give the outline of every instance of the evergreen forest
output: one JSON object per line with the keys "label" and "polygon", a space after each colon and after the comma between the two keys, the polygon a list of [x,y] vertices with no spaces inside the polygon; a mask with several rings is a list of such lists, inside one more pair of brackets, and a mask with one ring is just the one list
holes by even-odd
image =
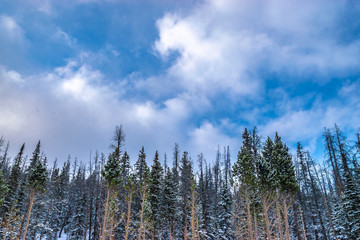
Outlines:
{"label": "evergreen forest", "polygon": [[9,156],[9,144],[3,136],[0,140],[0,239],[48,239],[95,240],[190,239],[285,240],[294,239],[321,240],[360,239],[360,131],[354,136],[346,136],[337,125],[323,130],[324,162],[313,159],[310,152],[305,150],[299,141],[296,148],[291,151],[278,134],[268,137],[260,136],[256,128],[244,130],[237,156],[231,156],[229,147],[219,147],[213,159],[207,159],[200,153],[193,159],[175,143],[172,154],[149,153],[142,146],[136,159],[131,159],[124,148],[125,134],[122,125],[115,127],[111,145],[111,153],[107,155],[96,151],[87,162],[69,158],[65,163],[47,159],[39,140],[30,156],[24,156],[25,143],[19,150],[16,156]]}

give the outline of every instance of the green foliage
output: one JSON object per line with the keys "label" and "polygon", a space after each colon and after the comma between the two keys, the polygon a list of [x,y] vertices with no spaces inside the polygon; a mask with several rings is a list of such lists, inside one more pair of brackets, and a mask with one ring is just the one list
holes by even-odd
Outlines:
{"label": "green foliage", "polygon": [[248,148],[244,146],[242,146],[240,151],[238,153],[238,158],[236,163],[234,164],[233,169],[233,177],[239,179],[240,183],[245,184],[249,186],[253,186],[256,184],[255,167],[253,160],[253,158]]}
{"label": "green foliage", "polygon": [[161,215],[162,215],[161,211],[162,207],[161,204],[162,186],[162,182],[163,170],[159,160],[158,152],[156,151],[155,155],[151,169],[150,177],[149,198],[151,207],[153,226],[153,233],[155,237],[156,238],[157,238],[161,223]]}
{"label": "green foliage", "polygon": [[38,160],[35,164],[34,168],[31,169],[31,172],[28,178],[28,186],[36,191],[41,192],[45,192],[46,189],[45,188],[47,179],[47,175],[48,175],[46,167],[45,162]]}
{"label": "green foliage", "polygon": [[289,150],[287,146],[283,143],[277,133],[276,133],[274,142],[274,146],[272,154],[273,162],[273,167],[276,172],[276,183],[279,189],[286,192],[295,193],[298,189],[298,185],[296,180],[294,167],[292,162],[292,158],[290,154],[289,155]]}
{"label": "green foliage", "polygon": [[116,153],[115,152],[111,154],[110,154],[108,158],[108,160],[104,167],[104,168],[101,172],[105,179],[108,187],[112,188],[118,186],[121,182],[121,169],[120,165],[119,158],[116,157]]}
{"label": "green foliage", "polygon": [[276,185],[275,183],[276,181],[276,174],[272,164],[272,157],[274,145],[273,141],[268,137],[262,152],[262,157],[260,158],[259,165],[259,177],[258,175],[261,192],[262,191],[267,191],[273,189],[275,189]]}
{"label": "green foliage", "polygon": [[266,188],[275,190],[276,189],[290,193],[294,193],[298,190],[298,186],[292,161],[292,158],[286,145],[282,143],[281,139],[276,132],[274,142],[268,137],[263,150],[263,156],[260,161],[259,166],[259,178],[260,184]]}

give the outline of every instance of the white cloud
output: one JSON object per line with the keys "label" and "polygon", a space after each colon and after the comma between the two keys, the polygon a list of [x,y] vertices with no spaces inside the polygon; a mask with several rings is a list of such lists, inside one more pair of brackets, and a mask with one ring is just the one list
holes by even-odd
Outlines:
{"label": "white cloud", "polygon": [[[343,129],[352,131],[359,127],[360,117],[360,100],[357,93],[360,91],[360,81],[357,81],[351,84],[345,84],[338,92],[339,97],[331,100],[323,100],[319,99],[315,101],[312,107],[306,110],[297,110],[291,107],[287,108],[281,116],[268,121],[263,125],[259,126],[260,133],[264,136],[269,136],[273,137],[276,131],[287,141],[293,144],[299,141],[308,143],[308,147],[310,151],[319,153],[319,149],[323,149],[322,143],[319,147],[317,140],[321,139],[324,127],[333,128],[335,123],[341,126]],[[286,103],[277,103],[281,105]]]}
{"label": "white cloud", "polygon": [[116,89],[104,82],[102,74],[88,66],[73,62],[69,62],[66,66],[58,68],[48,73],[24,77],[15,72],[0,68],[0,102],[2,106],[0,110],[0,123],[1,135],[12,142],[14,154],[19,150],[15,147],[25,140],[31,147],[27,151],[32,152],[31,145],[35,144],[39,138],[43,141],[44,150],[51,162],[56,156],[61,161],[65,160],[68,153],[74,156],[79,156],[81,160],[86,161],[91,150],[98,150],[108,152],[108,147],[110,143],[113,131],[116,125],[123,124],[127,136],[126,147],[132,157],[136,157],[139,149],[144,145],[151,159],[153,153],[157,150],[170,152],[175,142],[185,145],[188,128],[186,123],[192,111],[186,96],[164,100],[163,104],[156,104],[152,101],[136,102],[121,98]]}
{"label": "white cloud", "polygon": [[173,66],[169,70],[170,78],[177,79],[186,90],[192,93],[197,93],[211,96],[222,91],[228,91],[232,94],[250,95],[256,93],[259,86],[255,75],[250,79],[251,70],[249,68],[253,62],[248,57],[250,52],[255,51],[260,51],[268,47],[269,43],[265,36],[261,34],[250,36],[245,32],[233,33],[227,32],[223,32],[215,26],[212,30],[208,30],[208,22],[199,21],[198,16],[192,16],[182,19],[175,15],[167,15],[158,22],[158,26],[160,33],[160,38],[155,44],[155,48],[165,59],[172,51],[178,51],[180,55]]}
{"label": "white cloud", "polygon": [[181,83],[185,90],[195,94],[204,94],[208,96],[212,96],[217,93],[226,92],[231,95],[252,95],[261,94],[265,79],[261,79],[261,72],[267,72],[280,74],[285,72],[289,75],[302,81],[326,81],[325,76],[341,76],[357,68],[360,63],[360,41],[353,41],[347,42],[341,41],[338,31],[339,17],[342,11],[346,12],[347,4],[339,2],[329,3],[325,1],[310,2],[296,1],[223,1],[211,0],[204,3],[188,14],[170,13],[158,20],[159,38],[154,45],[154,49],[166,60],[173,52],[179,55],[168,71],[169,77]]}
{"label": "white cloud", "polygon": [[[320,135],[324,126],[331,126],[336,122],[342,125],[356,127],[360,119],[359,115],[360,103],[358,98],[359,84],[348,84],[339,91],[339,100],[318,101],[309,109],[304,109],[303,98],[288,102],[290,98],[280,86],[279,91],[265,92],[268,84],[263,72],[283,76],[284,71],[289,78],[280,84],[289,84],[297,78],[301,81],[318,81],[323,76],[335,76],[345,74],[360,65],[360,41],[341,41],[337,35],[339,12],[345,9],[344,3],[329,3],[325,1],[250,1],[210,0],[203,3],[185,14],[177,12],[169,13],[157,21],[159,36],[153,47],[157,54],[165,60],[171,61],[168,69],[157,76],[150,76],[144,80],[135,73],[116,83],[109,83],[104,74],[96,68],[101,63],[111,63],[108,56],[121,57],[120,47],[107,44],[97,53],[81,52],[77,58],[66,65],[40,74],[29,76],[0,67],[0,133],[13,142],[26,141],[35,144],[40,137],[45,145],[45,152],[64,160],[67,153],[80,156],[81,160],[87,160],[88,151],[98,149],[106,152],[115,125],[122,123],[127,136],[126,147],[134,157],[144,143],[150,160],[156,149],[170,153],[174,142],[178,142],[183,150],[188,150],[194,155],[203,151],[210,159],[219,145],[230,145],[236,152],[241,140],[241,132],[235,137],[227,132],[240,130],[238,119],[255,125],[267,112],[265,108],[277,107],[282,114],[259,127],[261,134],[273,136],[275,130],[288,141],[306,140],[315,146],[314,139]],[[25,35],[15,18],[5,15],[0,15],[0,29],[4,34],[0,36],[0,48],[8,52],[2,56],[11,56],[15,51],[7,46],[19,46]],[[52,38],[57,38],[76,50],[78,41],[58,27]],[[42,11],[52,13],[51,1],[38,1],[34,4],[47,3]],[[234,108],[234,116],[227,112],[222,117],[222,109]],[[275,97],[268,97],[271,103],[260,102],[273,93]],[[146,93],[140,100],[132,95]],[[218,99],[227,101],[217,103]]]}
{"label": "white cloud", "polygon": [[0,15],[0,29],[2,33],[2,38],[7,38],[8,40],[15,41],[21,41],[23,37],[23,31],[21,27],[19,26],[17,22],[13,17],[5,15]]}
{"label": "white cloud", "polygon": [[54,34],[54,38],[60,41],[62,41],[66,43],[69,47],[74,47],[77,42],[77,40],[76,39],[72,37],[61,29],[59,28],[57,28],[56,32]]}
{"label": "white cloud", "polygon": [[[208,160],[212,162],[216,155],[216,150],[217,152],[218,147],[229,146],[232,152],[235,153],[238,149],[240,145],[241,137],[232,138],[222,132],[220,126],[216,126],[206,121],[199,127],[191,130],[189,134],[190,140],[189,148],[192,154],[194,155],[198,153],[203,153]],[[232,156],[236,156],[233,153]]]}

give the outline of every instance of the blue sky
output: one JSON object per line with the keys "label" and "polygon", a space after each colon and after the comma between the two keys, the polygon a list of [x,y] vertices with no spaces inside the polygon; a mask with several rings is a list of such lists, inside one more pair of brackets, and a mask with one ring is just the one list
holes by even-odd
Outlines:
{"label": "blue sky", "polygon": [[43,140],[43,150],[51,161],[56,157],[63,162],[69,154],[87,162],[90,152],[96,150],[108,152],[112,133],[116,125],[122,124],[126,133],[125,147],[134,163],[143,144],[151,160],[156,149],[170,156],[175,142],[179,143],[181,150],[188,150],[193,159],[202,151],[210,162],[214,159],[217,146],[230,145],[234,159],[241,142],[241,135],[245,127],[250,128],[257,126],[263,138],[277,131],[293,150],[299,140],[318,159],[323,158],[322,132],[324,127],[333,127],[336,122],[350,137],[360,125],[360,4],[356,1],[269,1],[251,0],[237,1],[223,0],[193,1],[116,1],[84,0],[62,1],[4,1],[0,5],[0,134],[11,142],[11,151],[16,154],[22,142],[26,142],[28,154],[32,152],[38,139]]}

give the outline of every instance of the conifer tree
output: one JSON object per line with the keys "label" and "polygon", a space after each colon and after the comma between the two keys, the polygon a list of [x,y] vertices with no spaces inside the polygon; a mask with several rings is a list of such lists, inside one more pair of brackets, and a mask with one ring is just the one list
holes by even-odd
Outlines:
{"label": "conifer tree", "polygon": [[130,232],[131,218],[131,209],[133,198],[134,193],[136,185],[136,178],[135,174],[131,174],[127,179],[127,181],[124,187],[126,191],[126,195],[125,199],[126,205],[126,210],[125,229],[125,235],[124,239],[127,240],[128,240]]}
{"label": "conifer tree", "polygon": [[36,146],[31,159],[30,160],[30,165],[28,167],[27,171],[28,175],[31,175],[32,169],[35,168],[37,161],[39,161],[41,156],[40,155],[40,140],[39,140]]}
{"label": "conifer tree", "polygon": [[231,218],[232,218],[232,210],[233,212],[232,205],[232,200],[230,191],[229,187],[228,189],[224,183],[221,188],[220,197],[220,201],[219,205],[220,209],[219,220],[219,224],[222,237],[223,236],[227,239],[231,239],[233,238]]}
{"label": "conifer tree", "polygon": [[150,170],[147,165],[145,160],[146,154],[145,156],[144,148],[141,149],[139,156],[139,161],[138,159],[139,164],[138,171],[135,173],[139,176],[138,177],[139,195],[141,203],[140,206],[139,229],[138,240],[141,240],[143,236],[144,222],[145,209],[149,193],[149,184],[151,183],[150,174]]}
{"label": "conifer tree", "polygon": [[67,234],[71,236],[72,239],[81,239],[85,238],[86,220],[86,207],[88,203],[87,201],[88,197],[86,189],[85,180],[85,167],[81,162],[78,168],[77,167],[77,172],[74,177],[71,181],[70,185],[71,191],[69,192],[71,205],[70,210],[71,208],[71,213],[69,217],[69,222],[67,225],[66,230]]}
{"label": "conifer tree", "polygon": [[274,144],[272,140],[268,137],[265,143],[259,163],[259,173],[258,177],[259,181],[260,195],[263,212],[263,219],[265,226],[264,230],[265,232],[266,239],[270,240],[272,239],[271,228],[271,220],[269,217],[269,211],[274,202],[274,195],[276,187],[275,182],[276,181],[275,176],[275,169],[273,168],[272,161]]}
{"label": "conifer tree", "polygon": [[[275,147],[274,146],[275,167],[277,170],[277,176],[279,187],[278,195],[279,201],[282,201],[282,208],[278,205],[277,207],[281,208],[283,214],[282,214],[284,218],[286,239],[290,240],[290,229],[288,215],[288,211],[291,205],[292,197],[298,190],[298,185],[296,180],[294,167],[292,162],[292,158],[290,154],[289,155],[289,150],[287,146],[283,143],[277,133],[276,133],[274,141]],[[280,230],[280,237],[282,229],[278,229]],[[280,215],[278,215],[279,220],[280,222]]]}
{"label": "conifer tree", "polygon": [[145,200],[146,201],[148,194],[149,177],[150,171],[150,170],[146,162],[146,155],[143,145],[141,149],[139,152],[138,159],[136,162],[134,166],[135,170],[135,174],[137,187],[134,194],[134,210],[135,214],[137,214],[135,219],[138,223],[139,227],[138,239],[141,240],[142,238],[144,223]]}
{"label": "conifer tree", "polygon": [[245,205],[246,211],[246,216],[247,232],[246,237],[251,240],[254,239],[253,216],[253,212],[251,208],[252,202],[254,195],[254,189],[256,188],[256,184],[255,165],[253,161],[254,159],[251,152],[251,139],[248,133],[246,127],[243,136],[243,145],[240,150],[238,154],[238,158],[236,162],[233,167],[233,175],[240,192],[240,196],[244,196],[243,200]]}
{"label": "conifer tree", "polygon": [[21,147],[19,152],[15,158],[14,163],[11,169],[10,175],[8,179],[8,184],[9,190],[5,198],[5,199],[2,211],[2,218],[8,212],[13,205],[16,200],[17,196],[18,189],[21,178],[21,169],[23,157],[24,147],[25,149],[25,142]]}
{"label": "conifer tree", "polygon": [[[107,163],[105,165],[103,171],[102,169],[102,174],[105,179],[107,191],[106,194],[106,200],[104,209],[104,213],[100,239],[105,240],[106,236],[107,231],[108,233],[109,213],[109,202],[116,196],[112,196],[117,193],[114,193],[114,191],[119,185],[121,181],[121,173],[120,160],[117,156],[117,149],[116,151],[109,155]],[[111,230],[109,234],[113,234],[111,232]]]}
{"label": "conifer tree", "polygon": [[181,169],[180,182],[180,186],[181,208],[181,215],[182,213],[181,220],[181,231],[180,235],[183,239],[187,239],[190,225],[188,221],[190,218],[190,208],[189,203],[191,200],[191,190],[192,168],[191,163],[188,158],[188,154],[185,150],[181,159],[181,164],[180,171]]}
{"label": "conifer tree", "polygon": [[4,202],[6,194],[7,196],[8,191],[8,187],[6,183],[3,175],[2,170],[0,170],[0,209],[2,206]]}
{"label": "conifer tree", "polygon": [[341,202],[336,204],[335,209],[334,216],[334,221],[338,234],[339,239],[349,239],[353,240],[358,239],[359,235],[360,227],[360,190],[355,184],[352,177],[349,173],[345,173],[345,177],[344,182],[345,191],[341,198]]}
{"label": "conifer tree", "polygon": [[125,151],[121,159],[120,166],[121,164],[121,179],[123,182],[127,182],[127,178],[130,172],[130,161],[128,153]]}
{"label": "conifer tree", "polygon": [[[125,135],[121,125],[116,127],[113,138],[114,143],[109,146],[114,150],[109,156],[107,161],[101,173],[105,180],[106,186],[106,198],[105,202],[103,220],[101,228],[100,236],[100,240],[105,240],[107,233],[110,237],[110,239],[114,239],[114,231],[117,226],[121,223],[117,221],[116,217],[118,210],[118,204],[116,203],[118,191],[117,191],[119,186],[125,175],[126,169],[121,167],[121,160],[120,158],[125,139]],[[128,157],[123,160],[123,167],[127,166]]]}
{"label": "conifer tree", "polygon": [[68,223],[71,211],[70,204],[71,203],[70,198],[70,156],[67,161],[67,162],[64,163],[60,176],[59,197],[60,205],[59,207],[60,211],[60,215],[59,219],[61,222],[58,236],[60,239],[63,230]]}
{"label": "conifer tree", "polygon": [[165,176],[164,180],[163,193],[163,219],[165,220],[169,233],[169,239],[173,239],[175,233],[174,233],[176,221],[176,194],[174,190],[176,186],[175,181],[174,183],[173,173],[168,169]]}
{"label": "conifer tree", "polygon": [[163,174],[163,170],[159,160],[159,156],[157,150],[155,154],[155,155],[151,169],[150,178],[151,180],[149,188],[149,198],[151,206],[152,222],[152,238],[154,239],[158,239],[160,238],[159,233],[160,235],[161,218],[162,214],[161,212],[162,208],[161,203],[161,187]]}
{"label": "conifer tree", "polygon": [[[38,159],[35,164],[35,166],[31,169],[30,174],[28,180],[28,186],[30,190],[30,202],[27,217],[27,219],[23,236],[23,238],[21,239],[25,240],[30,219],[33,205],[36,194],[40,192],[40,193],[45,191],[47,189],[45,189],[47,178],[47,170],[46,165],[44,160]],[[37,154],[37,152],[34,153]]]}

